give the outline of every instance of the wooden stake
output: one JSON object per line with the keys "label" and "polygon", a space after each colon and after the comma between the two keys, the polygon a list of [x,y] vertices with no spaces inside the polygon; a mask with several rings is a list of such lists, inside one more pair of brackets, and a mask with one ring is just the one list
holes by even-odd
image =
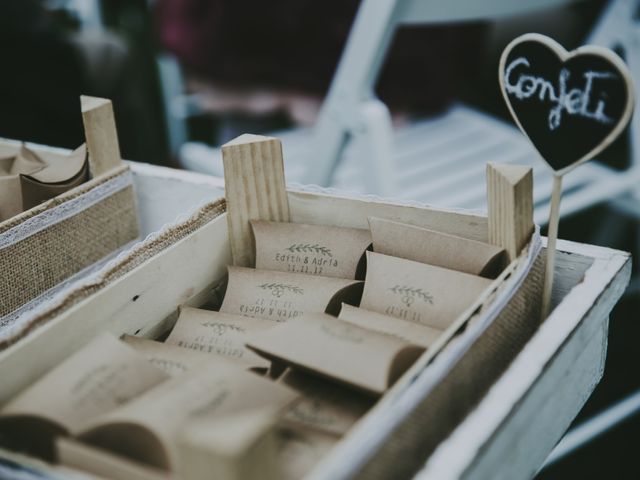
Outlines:
{"label": "wooden stake", "polygon": [[533,185],[532,168],[524,166],[488,163],[486,171],[488,203],[489,243],[500,246],[506,249],[510,261],[517,257],[530,239],[534,228],[533,217]]}
{"label": "wooden stake", "polygon": [[222,146],[222,155],[224,167],[225,190],[229,236],[233,265],[253,267],[255,263],[255,243],[249,222],[251,220],[262,220],[288,222],[290,218],[288,198],[286,192],[281,142],[276,138],[245,134]]}
{"label": "wooden stake", "polygon": [[95,178],[116,168],[121,164],[121,158],[112,104],[110,100],[102,98],[86,96],[81,96],[81,108],[89,159],[91,176]]}
{"label": "wooden stake", "polygon": [[551,297],[554,278],[555,258],[559,224],[559,210],[561,195],[562,175],[553,175],[553,182],[548,229],[548,238],[547,242],[545,274],[541,314],[543,320],[549,315],[551,306]]}

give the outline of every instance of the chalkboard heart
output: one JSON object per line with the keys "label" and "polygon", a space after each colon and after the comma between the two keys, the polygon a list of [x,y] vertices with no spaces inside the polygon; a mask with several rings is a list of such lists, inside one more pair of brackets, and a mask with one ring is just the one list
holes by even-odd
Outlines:
{"label": "chalkboard heart", "polygon": [[501,89],[512,116],[522,131],[530,140],[546,162],[558,175],[562,175],[579,164],[588,160],[601,151],[615,139],[625,127],[631,116],[633,105],[633,90],[629,72],[623,61],[610,50],[595,46],[587,46],[568,52],[554,40],[540,34],[527,34],[513,40],[506,48],[501,57],[499,72]]}

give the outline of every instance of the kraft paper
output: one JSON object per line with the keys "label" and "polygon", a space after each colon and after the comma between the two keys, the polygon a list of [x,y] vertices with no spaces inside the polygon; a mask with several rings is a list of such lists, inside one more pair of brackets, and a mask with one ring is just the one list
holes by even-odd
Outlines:
{"label": "kraft paper", "polygon": [[55,434],[76,434],[88,421],[123,405],[167,379],[168,375],[152,364],[130,347],[108,334],[103,334],[64,361],[8,403],[0,412],[0,430],[9,430],[14,438],[24,438],[29,447],[34,446],[37,454],[49,457],[51,449],[51,436]]}
{"label": "kraft paper", "polygon": [[233,315],[185,306],[181,306],[178,319],[165,343],[199,352],[217,354],[234,360],[253,368],[267,369],[271,363],[257,355],[245,346],[247,338],[252,333],[259,332],[274,326],[272,321],[259,318],[251,318],[239,315]]}
{"label": "kraft paper", "polygon": [[341,311],[338,317],[340,320],[381,333],[389,335],[427,348],[442,334],[442,330],[386,315],[345,304],[343,304]]}
{"label": "kraft paper", "polygon": [[358,281],[292,273],[276,272],[229,266],[229,277],[227,289],[219,312],[256,318],[263,318],[278,322],[296,320],[308,313],[330,313],[336,315],[339,311],[341,303],[358,304],[361,294],[362,282]]}
{"label": "kraft paper", "polygon": [[283,417],[283,422],[298,425],[340,437],[345,434],[375,403],[372,398],[357,391],[314,375],[307,374],[303,372],[288,369],[278,381],[300,393],[301,397],[288,408]]}
{"label": "kraft paper", "polygon": [[369,219],[373,244],[373,250],[378,253],[428,264],[475,275],[491,278],[495,278],[506,265],[506,253],[503,248],[485,243],[464,238],[415,226],[373,217]]}
{"label": "kraft paper", "polygon": [[383,394],[421,354],[424,348],[401,340],[347,323],[329,315],[319,314],[309,314],[297,321],[279,325],[255,337],[247,345],[266,358],[286,363],[291,366],[317,374],[375,395]]}
{"label": "kraft paper", "polygon": [[364,279],[364,252],[371,246],[371,236],[368,230],[361,229],[252,220],[251,224],[256,242],[256,268],[261,269],[350,279]]}
{"label": "kraft paper", "polygon": [[477,276],[372,252],[367,253],[367,277],[360,307],[369,310],[434,328],[444,330],[480,296],[491,284],[491,280]]}
{"label": "kraft paper", "polygon": [[163,470],[174,470],[176,465],[177,436],[187,421],[192,421],[201,416],[208,418],[223,416],[264,407],[282,409],[296,398],[296,393],[284,386],[272,382],[229,363],[213,362],[209,358],[200,365],[172,378],[141,395],[121,408],[114,410],[90,423],[79,436],[83,441]]}

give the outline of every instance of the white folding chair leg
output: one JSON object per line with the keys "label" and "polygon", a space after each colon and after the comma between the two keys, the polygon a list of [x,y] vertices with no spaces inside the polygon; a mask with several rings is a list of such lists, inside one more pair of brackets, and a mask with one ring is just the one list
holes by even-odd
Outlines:
{"label": "white folding chair leg", "polygon": [[397,193],[395,181],[396,177],[396,170],[393,164],[393,131],[390,113],[384,103],[376,99],[371,99],[360,106],[361,123],[355,132],[354,139],[355,154],[363,166],[362,173],[366,191],[383,196],[391,196]]}
{"label": "white folding chair leg", "polygon": [[568,431],[550,454],[540,470],[543,470],[565,458],[598,437],[640,412],[640,391],[637,391],[615,404],[609,407]]}
{"label": "white folding chair leg", "polygon": [[180,101],[184,94],[184,83],[181,70],[177,60],[173,56],[167,55],[159,55],[156,60],[156,63],[160,80],[161,91],[164,110],[166,132],[171,154],[177,156],[181,146],[187,142],[188,136],[185,112],[177,112],[176,103]]}
{"label": "white folding chair leg", "polygon": [[[308,161],[310,162],[307,166],[304,178],[303,183],[325,186],[329,185],[338,162],[345,143],[347,140],[347,133],[341,128],[337,128],[335,124],[340,122],[341,118],[336,118],[339,112],[326,112],[322,111],[319,117],[313,133],[313,139],[309,150]],[[328,108],[332,108],[329,104]]]}
{"label": "white folding chair leg", "polygon": [[[638,21],[633,32],[629,34],[634,36],[633,40],[626,43],[634,46],[626,51],[626,61],[635,83],[636,90],[635,105],[635,113],[632,118],[629,126],[630,138],[630,156],[633,167],[640,168],[640,76],[640,21]],[[640,184],[634,194],[640,203]]]}
{"label": "white folding chair leg", "polygon": [[[305,183],[309,183],[329,186],[347,136],[356,135],[362,121],[368,124],[369,120],[361,118],[361,102],[365,102],[365,111],[369,110],[369,98],[374,97],[373,88],[396,27],[398,8],[402,0],[365,0],[359,10],[337,69],[329,92],[314,128],[314,139],[310,151],[309,164],[304,179]],[[374,121],[379,129],[385,124],[380,121]],[[379,188],[370,191],[374,193],[381,193]],[[370,116],[377,118],[378,114],[374,113]]]}

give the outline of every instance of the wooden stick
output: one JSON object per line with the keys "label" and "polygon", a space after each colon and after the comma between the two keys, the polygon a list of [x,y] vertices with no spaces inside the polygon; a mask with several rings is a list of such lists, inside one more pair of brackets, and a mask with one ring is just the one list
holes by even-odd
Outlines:
{"label": "wooden stick", "polygon": [[86,96],[81,96],[81,108],[89,159],[91,176],[95,178],[116,168],[121,165],[121,158],[112,104],[110,100],[102,98]]}
{"label": "wooden stick", "polygon": [[290,219],[288,197],[286,193],[281,141],[271,137],[245,134],[222,146],[222,155],[224,167],[225,190],[229,236],[233,265],[251,267],[255,265],[255,244],[249,221],[258,219],[271,221],[288,222]]}
{"label": "wooden stick", "polygon": [[533,185],[532,168],[524,166],[488,163],[486,168],[488,204],[488,220],[489,224],[488,239],[491,244],[500,246],[506,249],[510,261],[517,257],[530,239],[534,228],[533,217]]}
{"label": "wooden stick", "polygon": [[556,250],[556,243],[558,235],[559,219],[559,210],[561,195],[562,176],[554,174],[550,210],[546,256],[545,276],[542,301],[541,318],[544,319],[550,314],[552,288],[554,279],[555,258]]}

